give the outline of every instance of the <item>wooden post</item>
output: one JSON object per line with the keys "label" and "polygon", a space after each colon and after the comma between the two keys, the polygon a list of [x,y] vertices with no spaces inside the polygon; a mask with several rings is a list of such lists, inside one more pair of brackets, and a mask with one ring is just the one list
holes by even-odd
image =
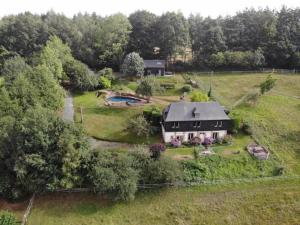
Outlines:
{"label": "wooden post", "polygon": [[84,108],[80,107],[81,121],[82,124],[83,122],[83,109]]}

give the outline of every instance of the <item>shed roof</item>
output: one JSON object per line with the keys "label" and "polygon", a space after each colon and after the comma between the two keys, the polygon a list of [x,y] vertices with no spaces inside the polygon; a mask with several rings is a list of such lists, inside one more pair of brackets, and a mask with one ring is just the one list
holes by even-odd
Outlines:
{"label": "shed roof", "polygon": [[165,60],[144,60],[144,67],[147,68],[164,68],[165,66]]}
{"label": "shed roof", "polygon": [[230,119],[226,114],[223,107],[217,102],[187,102],[181,101],[183,102],[178,102],[170,104],[165,110],[165,121],[188,121],[209,120],[230,120]]}

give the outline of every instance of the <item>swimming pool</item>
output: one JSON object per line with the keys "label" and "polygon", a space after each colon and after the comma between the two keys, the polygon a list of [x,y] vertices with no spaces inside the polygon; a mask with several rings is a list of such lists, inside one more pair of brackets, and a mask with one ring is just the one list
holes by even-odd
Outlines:
{"label": "swimming pool", "polygon": [[114,97],[110,97],[106,100],[113,102],[122,102],[135,103],[139,103],[140,101],[140,100],[135,98],[124,96],[112,96]]}

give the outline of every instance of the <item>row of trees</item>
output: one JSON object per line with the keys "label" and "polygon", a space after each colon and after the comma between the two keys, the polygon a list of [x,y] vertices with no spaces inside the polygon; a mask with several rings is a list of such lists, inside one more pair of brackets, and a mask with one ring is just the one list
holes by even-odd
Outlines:
{"label": "row of trees", "polygon": [[[121,14],[116,14],[106,17],[102,17],[95,14],[78,14],[71,19],[51,11],[40,16],[27,13],[4,17],[0,21],[0,45],[9,51],[26,57],[31,56],[42,48],[52,35],[56,35],[69,46],[75,58],[86,64],[91,68],[111,67],[118,70],[126,53],[136,52],[146,59],[159,58],[173,60],[180,59],[184,61],[190,59],[194,66],[200,68],[211,67],[216,68],[231,67],[248,68],[257,68],[263,65],[272,67],[291,68],[299,67],[300,61],[300,27],[299,23],[300,8],[292,9],[284,7],[279,11],[275,11],[267,9],[247,9],[232,16],[214,18],[204,18],[199,15],[192,15],[188,18],[184,17],[182,13],[168,12],[160,16],[144,11],[138,11],[131,14],[128,18]],[[259,60],[255,60],[249,65],[245,65],[244,61],[248,58],[242,54],[251,55]],[[219,63],[222,54],[230,54],[236,57],[227,57],[226,62]],[[242,57],[241,62],[235,58]]]}

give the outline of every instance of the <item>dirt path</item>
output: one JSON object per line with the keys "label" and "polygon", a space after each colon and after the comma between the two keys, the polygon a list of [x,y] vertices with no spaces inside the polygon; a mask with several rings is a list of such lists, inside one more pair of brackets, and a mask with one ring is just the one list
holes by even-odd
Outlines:
{"label": "dirt path", "polygon": [[63,115],[62,117],[64,120],[74,122],[74,111],[73,100],[73,96],[68,92],[66,97],[65,100]]}

